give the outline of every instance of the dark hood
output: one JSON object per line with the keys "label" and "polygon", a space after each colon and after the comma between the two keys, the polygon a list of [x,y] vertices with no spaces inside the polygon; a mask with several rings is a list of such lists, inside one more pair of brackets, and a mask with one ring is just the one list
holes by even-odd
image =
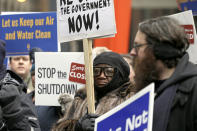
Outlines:
{"label": "dark hood", "polygon": [[130,69],[128,64],[121,55],[113,52],[105,52],[97,56],[94,60],[93,65],[95,66],[99,64],[107,64],[112,66],[113,67],[117,69],[112,79],[106,86],[101,89],[102,88],[97,88],[96,84],[95,86],[95,90],[101,95],[101,94],[104,95],[109,92],[116,89],[122,85],[123,84],[129,81],[129,77]]}
{"label": "dark hood", "polygon": [[169,79],[164,82],[161,86],[158,91],[158,93],[163,91],[166,88],[170,86],[175,84],[180,83],[185,80],[194,76],[197,76],[197,65],[193,64],[194,63],[189,62],[189,56],[187,52],[181,59],[178,64],[175,70],[175,71]]}
{"label": "dark hood", "polygon": [[7,72],[4,78],[1,80],[1,84],[11,84],[17,86],[19,89],[20,93],[24,92],[25,94],[27,91],[27,87],[25,83],[23,82],[22,78],[20,78],[17,74],[10,70],[7,70]]}

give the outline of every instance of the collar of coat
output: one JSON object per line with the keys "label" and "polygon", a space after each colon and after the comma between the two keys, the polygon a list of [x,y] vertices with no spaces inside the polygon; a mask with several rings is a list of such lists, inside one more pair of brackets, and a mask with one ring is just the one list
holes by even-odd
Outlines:
{"label": "collar of coat", "polygon": [[[116,95],[122,97],[124,97],[130,93],[131,92],[137,92],[136,88],[135,87],[131,82],[126,82],[128,83],[124,83],[123,85],[116,89],[106,94],[107,95],[113,95],[111,94]],[[81,89],[80,89],[76,92],[75,97],[80,97],[81,99],[85,99],[87,95],[86,93],[86,89],[85,87]],[[95,91],[95,95],[96,97],[96,93]]]}

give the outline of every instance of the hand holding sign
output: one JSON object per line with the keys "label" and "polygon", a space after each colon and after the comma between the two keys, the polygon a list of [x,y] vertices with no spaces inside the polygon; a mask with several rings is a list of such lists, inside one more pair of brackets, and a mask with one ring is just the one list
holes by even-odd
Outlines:
{"label": "hand holding sign", "polygon": [[79,119],[78,123],[76,124],[75,129],[75,130],[79,131],[77,130],[89,131],[93,131],[94,129],[95,124],[95,120],[98,116],[99,118],[99,115],[93,114],[87,114],[85,115]]}

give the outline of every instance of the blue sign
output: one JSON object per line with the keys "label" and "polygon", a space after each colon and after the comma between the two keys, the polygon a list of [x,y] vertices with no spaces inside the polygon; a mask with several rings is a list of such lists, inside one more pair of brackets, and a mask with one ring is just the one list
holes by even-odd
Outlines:
{"label": "blue sign", "polygon": [[180,7],[182,11],[188,10],[192,10],[194,16],[196,16],[197,14],[197,0],[192,0],[194,1],[190,0],[192,1],[188,0],[184,0],[183,2],[180,0]]}
{"label": "blue sign", "polygon": [[129,99],[128,100],[102,116],[96,119],[95,130],[96,131],[152,131],[153,104],[154,98],[154,86],[152,83],[151,85],[147,87],[143,90],[138,93],[134,96]]}
{"label": "blue sign", "polygon": [[0,39],[2,39],[6,41],[6,48],[7,56],[20,55],[27,55],[30,49],[35,47],[39,47],[40,48],[44,51],[51,52],[55,52],[58,50],[57,39],[57,27],[56,12],[49,12],[47,13],[33,13],[25,14],[5,15],[0,15]]}

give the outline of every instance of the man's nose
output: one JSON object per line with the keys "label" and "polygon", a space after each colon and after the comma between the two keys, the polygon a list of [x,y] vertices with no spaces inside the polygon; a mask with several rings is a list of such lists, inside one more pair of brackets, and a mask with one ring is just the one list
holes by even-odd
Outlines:
{"label": "man's nose", "polygon": [[130,55],[133,56],[137,56],[137,52],[136,52],[135,48],[132,48],[130,52]]}
{"label": "man's nose", "polygon": [[18,60],[20,61],[18,62],[23,63],[24,62],[22,58]]}

